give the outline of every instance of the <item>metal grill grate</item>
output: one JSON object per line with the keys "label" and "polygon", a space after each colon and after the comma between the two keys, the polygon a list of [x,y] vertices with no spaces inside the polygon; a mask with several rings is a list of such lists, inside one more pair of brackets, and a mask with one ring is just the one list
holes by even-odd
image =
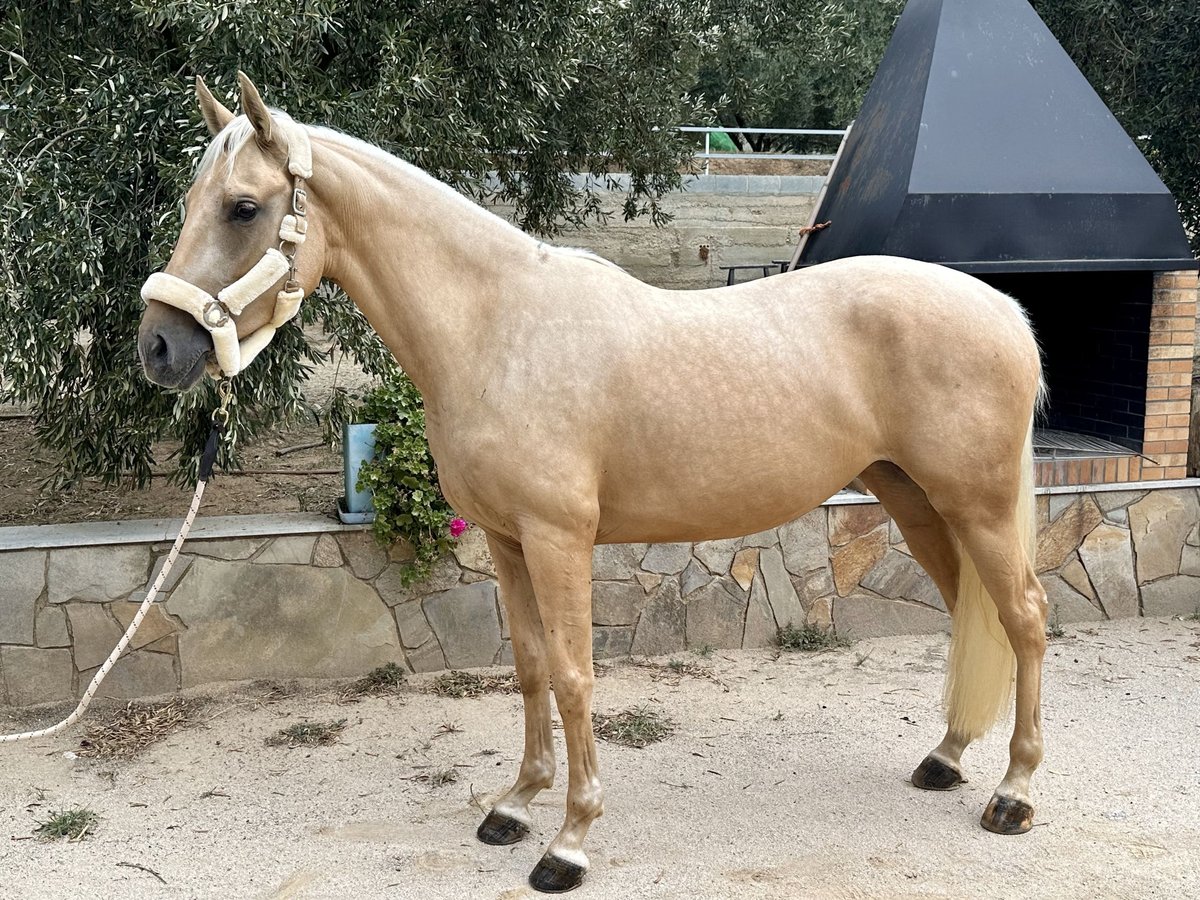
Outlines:
{"label": "metal grill grate", "polygon": [[1034,429],[1033,446],[1035,456],[1043,459],[1083,458],[1140,455],[1129,448],[1105,439],[1073,432],[1050,429]]}

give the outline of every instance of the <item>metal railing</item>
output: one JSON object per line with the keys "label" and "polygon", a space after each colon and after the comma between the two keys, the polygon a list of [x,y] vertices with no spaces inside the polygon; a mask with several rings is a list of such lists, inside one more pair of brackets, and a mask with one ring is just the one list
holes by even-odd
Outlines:
{"label": "metal railing", "polygon": [[729,133],[802,136],[844,137],[846,129],[797,129],[775,128],[731,128],[716,126],[678,126],[677,130],[684,133],[704,134],[704,151],[695,153],[695,158],[704,160],[704,171],[708,174],[709,161],[715,159],[805,160],[820,160],[829,161],[835,158],[836,153],[765,153],[734,151],[713,151],[711,144],[711,135],[718,132]]}

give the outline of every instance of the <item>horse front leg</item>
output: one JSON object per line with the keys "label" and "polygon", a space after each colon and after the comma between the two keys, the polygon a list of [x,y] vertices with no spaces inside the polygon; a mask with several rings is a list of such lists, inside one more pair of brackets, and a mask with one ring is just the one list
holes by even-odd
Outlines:
{"label": "horse front leg", "polygon": [[478,840],[491,845],[506,845],[515,843],[526,836],[532,821],[528,806],[540,791],[553,785],[556,766],[552,735],[549,689],[550,671],[542,625],[521,546],[488,535],[488,543],[498,576],[501,600],[507,613],[516,669],[523,698],[525,726],[524,753],[517,778],[510,790],[497,801],[477,830]]}
{"label": "horse front leg", "polygon": [[592,821],[603,813],[603,799],[591,715],[594,677],[592,655],[591,611],[591,581],[592,535],[547,527],[522,531],[522,542],[546,641],[555,700],[563,723],[567,749],[569,773],[565,820],[562,827],[530,875],[530,883],[536,890],[556,893],[570,890],[581,884],[589,864],[582,847]]}

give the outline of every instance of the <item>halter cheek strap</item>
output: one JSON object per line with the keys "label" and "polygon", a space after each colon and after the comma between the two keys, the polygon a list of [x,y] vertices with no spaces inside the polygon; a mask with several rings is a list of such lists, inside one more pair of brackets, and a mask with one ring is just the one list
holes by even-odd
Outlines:
{"label": "halter cheek strap", "polygon": [[[284,115],[276,113],[275,125],[286,134],[289,149],[288,170],[293,175],[292,212],[284,216],[279,229],[279,247],[267,249],[260,260],[245,274],[213,296],[182,278],[163,272],[151,274],[140,290],[143,301],[157,300],[189,313],[211,334],[216,359],[215,367],[210,363],[209,374],[231,377],[244,370],[269,343],[278,329],[298,313],[305,292],[296,279],[295,256],[307,235],[307,198],[303,180],[311,176],[311,146],[306,132]],[[271,321],[239,342],[234,319],[253,301],[286,275],[290,277],[278,293]]]}

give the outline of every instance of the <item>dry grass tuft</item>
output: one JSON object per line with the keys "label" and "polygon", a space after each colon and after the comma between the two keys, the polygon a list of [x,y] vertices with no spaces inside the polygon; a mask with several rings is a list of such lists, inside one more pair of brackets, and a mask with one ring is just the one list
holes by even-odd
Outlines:
{"label": "dry grass tuft", "polygon": [[73,808],[52,813],[48,819],[39,822],[34,834],[46,841],[65,839],[72,841],[79,841],[94,830],[100,819],[95,812],[86,808]]}
{"label": "dry grass tuft", "polygon": [[483,675],[471,672],[451,671],[434,679],[427,690],[436,695],[455,699],[474,698],[493,693],[515,693],[520,691],[520,684],[514,672],[494,675]]}
{"label": "dry grass tuft", "polygon": [[346,727],[346,719],[336,721],[324,722],[304,722],[296,723],[281,730],[266,739],[267,746],[287,746],[291,747],[300,745],[319,746],[334,744]]}
{"label": "dry grass tuft", "polygon": [[837,636],[833,629],[824,629],[816,625],[806,624],[799,626],[789,624],[778,629],[777,636],[777,644],[780,650],[792,652],[813,652],[848,647],[850,642]]}
{"label": "dry grass tuft", "polygon": [[1060,622],[1058,605],[1055,604],[1046,627],[1046,635],[1048,639],[1060,639],[1066,636],[1065,630]]}
{"label": "dry grass tuft", "polygon": [[340,692],[339,699],[343,702],[355,702],[365,697],[397,693],[404,684],[407,677],[406,671],[394,662],[390,662],[374,669],[364,676],[354,681]]}
{"label": "dry grass tuft", "polygon": [[411,780],[428,784],[432,788],[437,788],[458,782],[459,777],[456,767],[452,767],[444,769],[438,769],[414,776]]}
{"label": "dry grass tuft", "polygon": [[85,757],[132,757],[148,747],[162,740],[174,731],[187,725],[200,704],[181,698],[174,698],[164,703],[154,704],[129,703],[109,721],[88,726],[85,737],[81,741],[77,755]]}
{"label": "dry grass tuft", "polygon": [[675,723],[661,713],[647,706],[643,705],[612,714],[593,714],[593,728],[596,736],[609,742],[639,749],[669,737],[674,731]]}
{"label": "dry grass tuft", "polygon": [[283,701],[297,695],[300,691],[300,686],[294,681],[285,682],[272,679],[259,679],[250,683],[246,691],[266,703],[273,703]]}
{"label": "dry grass tuft", "polygon": [[704,678],[711,678],[713,673],[711,666],[706,665],[689,660],[672,657],[666,664],[664,668],[671,673],[677,675]]}

